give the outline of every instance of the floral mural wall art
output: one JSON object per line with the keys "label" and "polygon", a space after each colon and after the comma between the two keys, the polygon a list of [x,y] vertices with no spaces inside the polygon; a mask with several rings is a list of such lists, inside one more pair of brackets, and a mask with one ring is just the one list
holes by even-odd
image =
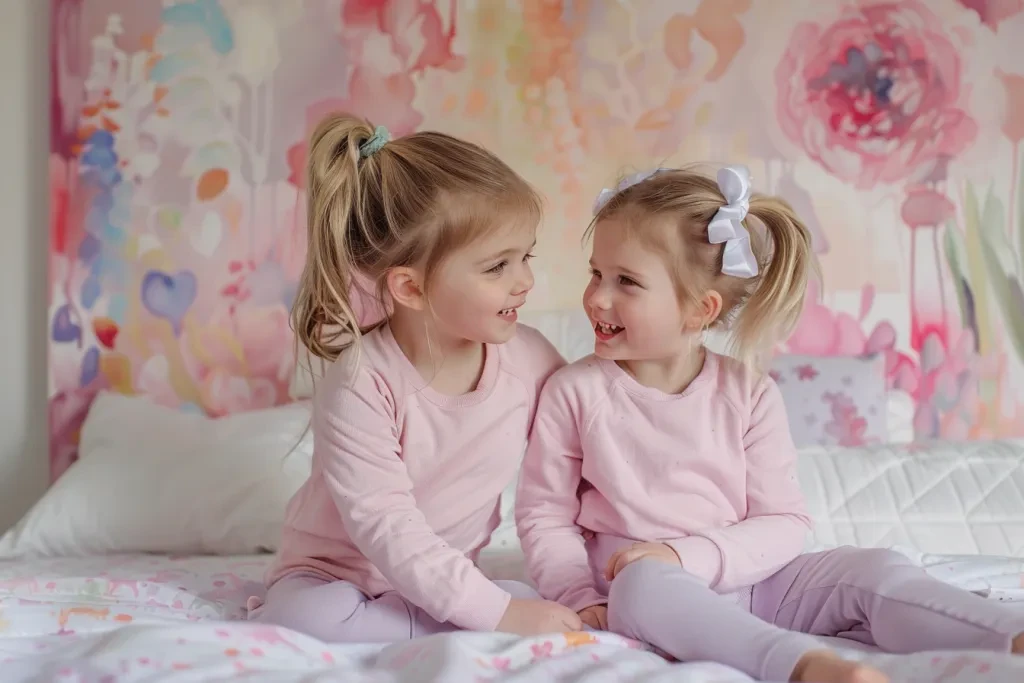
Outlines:
{"label": "floral mural wall art", "polygon": [[[976,420],[977,400],[969,393],[976,382],[978,337],[972,295],[963,282],[948,284],[941,257],[941,234],[956,208],[945,192],[951,165],[978,137],[978,124],[967,112],[969,103],[958,51],[938,16],[922,2],[848,4],[839,8],[829,23],[804,22],[795,27],[785,56],[776,69],[782,87],[778,103],[780,123],[786,135],[829,173],[863,191],[885,185],[901,198],[899,220],[909,232],[906,293],[910,315],[909,345],[919,360],[896,356],[892,370],[902,367],[908,371],[894,373],[893,387],[913,393],[919,402],[914,431],[926,434],[966,437]],[[959,288],[972,302],[965,319],[951,322],[950,290]]]}
{"label": "floral mural wall art", "polygon": [[78,430],[92,397],[103,388],[147,396],[164,405],[214,416],[285,403],[295,363],[287,315],[304,255],[304,140],[321,115],[339,108],[364,115],[399,135],[426,128],[455,133],[490,147],[540,188],[547,200],[532,305],[549,309],[574,307],[585,282],[586,257],[579,243],[595,193],[624,171],[667,163],[740,161],[752,167],[758,189],[783,195],[807,218],[824,272],[786,349],[815,356],[884,353],[890,388],[913,396],[916,434],[922,438],[983,438],[1024,434],[1024,61],[1024,3],[1019,0],[796,0],[780,3],[727,0],[634,3],[606,0],[225,0],[51,0],[50,371],[51,470],[56,477],[75,459]]}

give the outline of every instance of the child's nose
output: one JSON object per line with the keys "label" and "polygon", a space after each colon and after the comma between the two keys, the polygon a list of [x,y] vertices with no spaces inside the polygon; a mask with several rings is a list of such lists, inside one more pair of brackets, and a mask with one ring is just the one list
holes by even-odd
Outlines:
{"label": "child's nose", "polygon": [[592,308],[598,310],[608,310],[610,307],[610,298],[599,290],[591,294],[589,298],[588,305]]}
{"label": "child's nose", "polygon": [[530,266],[527,263],[520,273],[514,288],[513,295],[520,296],[529,292],[533,287],[535,283],[535,279]]}

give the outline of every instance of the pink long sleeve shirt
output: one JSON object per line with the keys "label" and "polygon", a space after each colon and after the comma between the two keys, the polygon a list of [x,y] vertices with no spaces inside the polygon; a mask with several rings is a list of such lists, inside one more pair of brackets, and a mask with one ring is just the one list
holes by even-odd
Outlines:
{"label": "pink long sleeve shirt", "polygon": [[772,379],[759,376],[733,359],[708,352],[701,372],[681,394],[670,395],[642,385],[613,362],[589,356],[556,372],[543,388],[518,488],[515,514],[530,573],[542,595],[577,610],[607,601],[594,575],[581,532],[585,530],[641,541],[667,543],[678,555],[684,568],[720,593],[731,593],[769,577],[801,552],[811,524],[796,476],[796,457],[780,392]]}
{"label": "pink long sleeve shirt", "polygon": [[267,577],[269,584],[292,572],[311,572],[327,579],[349,581],[372,597],[394,589],[439,621],[474,630],[494,630],[510,601],[510,595],[486,578],[474,562],[499,522],[499,495],[520,466],[541,385],[565,361],[538,331],[520,324],[515,338],[503,345],[486,345],[484,368],[476,390],[463,396],[444,396],[429,388],[398,346],[387,324],[364,336],[358,362],[346,351],[318,384],[313,412],[314,450],[311,476],[290,502],[278,558]]}

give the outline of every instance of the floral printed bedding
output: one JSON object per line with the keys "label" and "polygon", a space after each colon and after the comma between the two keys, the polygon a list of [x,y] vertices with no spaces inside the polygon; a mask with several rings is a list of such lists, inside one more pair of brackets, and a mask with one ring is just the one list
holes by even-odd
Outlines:
{"label": "floral printed bedding", "polygon": [[[549,680],[576,681],[644,680],[701,683],[748,683],[751,679],[727,667],[709,662],[670,663],[634,641],[605,633],[573,633],[525,639],[499,634],[464,634],[441,635],[384,647],[369,645],[330,645],[288,630],[241,621],[247,596],[259,594],[267,557],[208,557],[116,556],[112,557],[0,563],[0,679],[5,682],[126,683],[137,681],[282,681],[473,681]],[[863,653],[891,674],[894,680],[921,683],[992,682],[1024,679],[1024,658],[982,653],[939,652],[900,657]],[[917,559],[936,575],[992,598],[1024,604],[1021,576],[1024,561],[1018,559],[919,555]]]}

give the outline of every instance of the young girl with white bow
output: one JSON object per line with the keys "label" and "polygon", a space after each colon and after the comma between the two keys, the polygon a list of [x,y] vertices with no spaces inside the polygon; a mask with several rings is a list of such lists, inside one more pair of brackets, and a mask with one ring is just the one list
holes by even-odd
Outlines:
{"label": "young girl with white bow", "polygon": [[[595,353],[553,374],[542,393],[519,486],[516,516],[530,572],[542,595],[577,610],[585,624],[643,640],[680,660],[715,660],[763,680],[875,683],[888,680],[879,670],[840,658],[814,636],[838,636],[897,653],[943,648],[986,649],[1017,653],[1024,649],[1024,615],[933,579],[895,551],[847,548],[801,555],[811,524],[796,475],[796,455],[780,393],[772,379],[751,369],[749,362],[787,333],[800,314],[813,257],[808,230],[783,200],[750,193],[750,174],[744,167],[725,167],[715,179],[687,170],[661,169],[631,177],[599,196],[592,225],[592,278],[582,300],[596,332]],[[708,328],[729,321],[737,360],[707,351],[701,342]],[[749,234],[745,223],[752,217],[766,230]]]}

